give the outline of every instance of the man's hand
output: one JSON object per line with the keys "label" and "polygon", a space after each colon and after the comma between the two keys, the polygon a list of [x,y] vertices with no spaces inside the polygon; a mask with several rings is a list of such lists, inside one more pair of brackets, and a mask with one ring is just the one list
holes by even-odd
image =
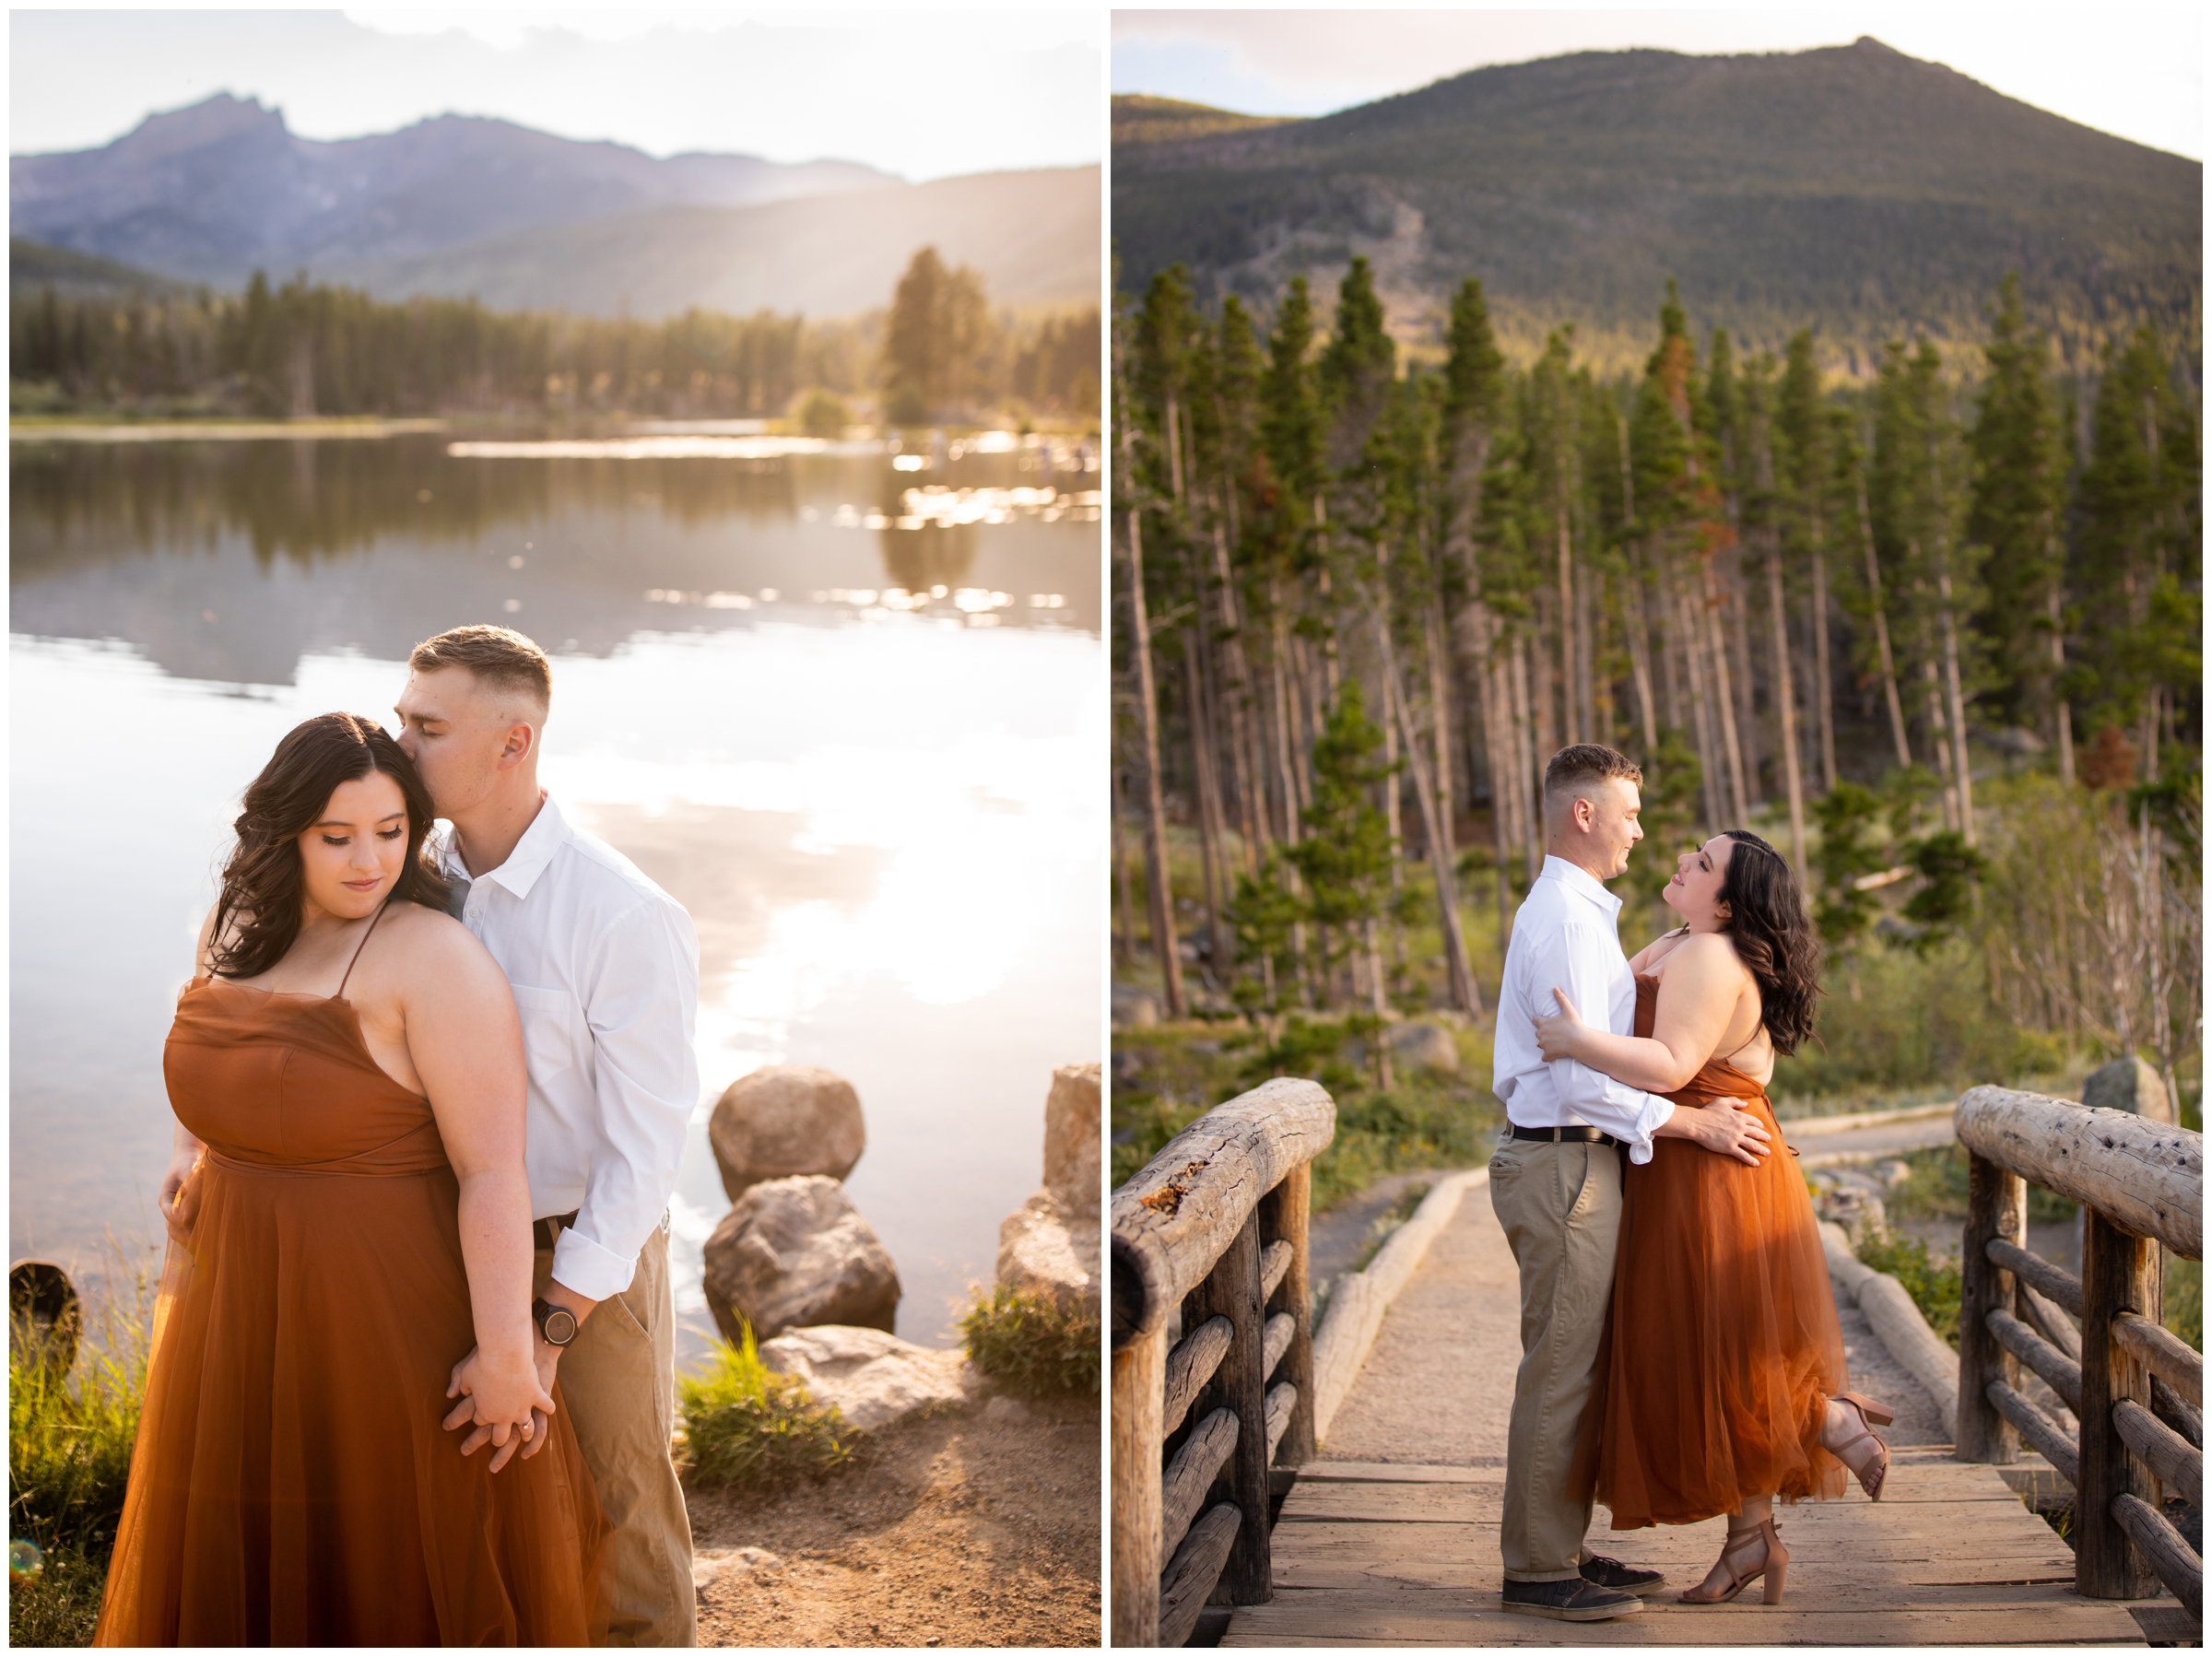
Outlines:
{"label": "man's hand", "polygon": [[[495,1473],[518,1452],[524,1461],[537,1454],[547,1443],[549,1403],[547,1411],[533,1410],[533,1429],[496,1447],[490,1466]],[[533,1361],[539,1388],[550,1399],[560,1357],[567,1348],[551,1345],[533,1327]],[[579,1330],[597,1303],[557,1282],[550,1284],[545,1298],[549,1304],[568,1308],[577,1318]],[[489,1425],[475,1425],[461,1445],[462,1454],[471,1453],[495,1436]],[[455,1367],[447,1396],[454,1396],[463,1369],[477,1355],[473,1352]],[[467,1419],[458,1408],[446,1423],[450,1430]]]}
{"label": "man's hand", "polygon": [[203,1145],[178,1127],[173,1155],[158,1193],[158,1208],[170,1236],[180,1244],[190,1245],[190,1235],[198,1205],[198,1189],[192,1180],[206,1148]]}
{"label": "man's hand", "polygon": [[1656,1135],[1684,1137],[1710,1151],[1729,1156],[1749,1166],[1758,1167],[1771,1151],[1771,1134],[1738,1101],[1724,1100],[1703,1107],[1677,1107],[1654,1132]]}
{"label": "man's hand", "polygon": [[473,1426],[461,1449],[465,1456],[488,1440],[496,1447],[490,1466],[496,1474],[519,1449],[544,1437],[544,1419],[556,1410],[548,1388],[541,1382],[534,1357],[519,1352],[490,1361],[474,1348],[453,1370],[445,1396],[461,1400],[443,1420],[445,1431]]}
{"label": "man's hand", "polygon": [[1553,1016],[1535,1015],[1533,1021],[1540,1051],[1547,1063],[1579,1057],[1580,1038],[1588,1033],[1589,1028],[1573,1003],[1563,990],[1555,987],[1553,993],[1560,1012]]}

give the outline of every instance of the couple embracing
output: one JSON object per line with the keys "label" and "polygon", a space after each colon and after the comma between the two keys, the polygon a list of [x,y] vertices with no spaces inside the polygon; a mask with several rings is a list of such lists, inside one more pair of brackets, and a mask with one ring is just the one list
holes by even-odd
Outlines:
{"label": "couple embracing", "polygon": [[695,1615],[688,1521],[672,1455],[674,1342],[665,1212],[697,1094],[695,934],[687,912],[618,853],[570,824],[536,778],[552,685],[546,655],[520,633],[469,626],[419,644],[397,705],[399,738],[358,714],[324,713],[292,729],[251,786],[163,1057],[176,1140],[159,1205],[171,1233],[144,1405],[96,1643],[112,1645],[692,1644]]}
{"label": "couple embracing", "polygon": [[1774,847],[1746,829],[1730,829],[1681,855],[1663,898],[1683,923],[1627,960],[1617,936],[1620,900],[1606,890],[1639,840],[1641,770],[1610,747],[1580,744],[1554,755],[1544,776],[1547,858],[1513,924],[1498,1009],[1494,1085],[1510,1122],[1488,1169],[1491,1201],[1519,1265],[1523,1352],[1512,1408],[1501,1532],[1505,1610],[1575,1622],[1639,1613],[1665,1577],[1591,1552],[1584,1542],[1595,1500],[1609,1507],[1615,1531],[1728,1517],[1721,1557],[1682,1602],[1721,1604],[1759,1581],[1767,1604],[1781,1604],[1789,1557],[1772,1518],[1772,1502],[1841,1496],[1846,1468],[1878,1500],[1888,1466],[1888,1448],[1871,1429],[1893,1419],[1882,1404],[1847,1390],[1843,1347],[1806,1185],[1784,1149],[1765,1091],[1776,1061],[1810,1035],[1820,960],[1798,880]]}

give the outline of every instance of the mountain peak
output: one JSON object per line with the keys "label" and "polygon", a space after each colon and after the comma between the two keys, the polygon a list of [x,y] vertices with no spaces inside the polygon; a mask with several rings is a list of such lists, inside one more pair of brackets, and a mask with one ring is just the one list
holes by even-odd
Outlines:
{"label": "mountain peak", "polygon": [[240,99],[228,92],[219,92],[195,104],[178,110],[149,114],[135,129],[108,147],[112,153],[139,162],[150,161],[246,135],[256,135],[283,138],[289,136],[281,108],[263,106],[256,98]]}

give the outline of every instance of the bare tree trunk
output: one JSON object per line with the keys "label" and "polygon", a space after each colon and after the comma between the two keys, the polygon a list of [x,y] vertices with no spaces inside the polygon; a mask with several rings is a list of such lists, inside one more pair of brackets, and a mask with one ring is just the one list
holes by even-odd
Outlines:
{"label": "bare tree trunk", "polygon": [[1628,612],[1627,633],[1634,687],[1636,692],[1646,761],[1655,758],[1659,743],[1652,666],[1652,652],[1640,558],[1634,543],[1630,546],[1628,577],[1623,598]]}
{"label": "bare tree trunk", "polygon": [[1194,776],[1197,795],[1202,876],[1208,929],[1206,961],[1218,988],[1226,981],[1225,974],[1234,958],[1225,948],[1222,892],[1224,879],[1222,858],[1223,813],[1218,790],[1214,727],[1197,638],[1197,627],[1184,632],[1184,657]]}
{"label": "bare tree trunk", "polygon": [[[1132,617],[1132,654],[1135,665],[1144,768],[1145,847],[1152,949],[1160,967],[1169,1016],[1179,1020],[1185,1016],[1185,1001],[1173,918],[1160,766],[1158,709],[1144,582],[1139,511],[1135,506],[1129,511],[1126,542]],[[1124,465],[1129,446],[1124,427]]]}
{"label": "bare tree trunk", "polygon": [[1933,649],[1922,652],[1923,687],[1927,721],[1942,781],[1942,804],[1946,828],[1959,829],[1958,795],[1953,765],[1953,754],[1945,706],[1940,672],[1936,664]]}
{"label": "bare tree trunk", "polygon": [[1834,791],[1838,779],[1834,734],[1834,693],[1830,653],[1829,590],[1820,522],[1816,514],[1811,551],[1812,601],[1816,685],[1815,705],[1818,714],[1824,793]]}
{"label": "bare tree trunk", "polygon": [[1966,723],[1962,696],[1958,638],[1948,568],[1939,563],[1938,582],[1942,606],[1941,618],[1944,639],[1946,687],[1947,691],[1955,759],[1959,825],[1967,845],[1972,847],[1976,842]]}
{"label": "bare tree trunk", "polygon": [[1222,633],[1218,652],[1225,664],[1228,740],[1246,874],[1256,872],[1261,846],[1261,817],[1255,809],[1253,752],[1250,733],[1252,676],[1223,522],[1223,510],[1218,499],[1211,529]]}
{"label": "bare tree trunk", "polygon": [[1541,786],[1541,766],[1548,760],[1548,752],[1540,761],[1531,742],[1542,743],[1541,735],[1532,731],[1535,711],[1532,708],[1529,664],[1531,647],[1526,633],[1517,636],[1514,658],[1515,724],[1521,740],[1518,770],[1527,850],[1527,883],[1532,885],[1541,871],[1543,859]]}
{"label": "bare tree trunk", "polygon": [[1733,647],[1729,661],[1735,726],[1739,737],[1744,780],[1744,804],[1747,810],[1759,808],[1764,799],[1761,774],[1763,761],[1762,733],[1755,710],[1755,663],[1750,642],[1748,617],[1751,608],[1750,580],[1744,568],[1741,541],[1734,556],[1735,572],[1722,582],[1724,606],[1728,614],[1728,632]]}
{"label": "bare tree trunk", "polygon": [[1858,523],[1867,575],[1872,617],[1888,714],[1900,768],[1908,769],[1912,764],[1884,603],[1879,565],[1872,532],[1863,470],[1855,477]]}
{"label": "bare tree trunk", "polygon": [[1703,628],[1699,628],[1688,581],[1676,582],[1676,613],[1682,635],[1682,644],[1701,766],[1707,831],[1715,831],[1728,820],[1724,800],[1722,766],[1704,670],[1706,645]]}
{"label": "bare tree trunk", "polygon": [[1418,734],[1412,722],[1384,617],[1378,608],[1376,617],[1377,635],[1382,655],[1385,696],[1396,723],[1402,730],[1417,799],[1423,817],[1453,1004],[1470,1017],[1480,1015],[1481,1007],[1459,922],[1449,829],[1441,813],[1439,790],[1421,750]]}
{"label": "bare tree trunk", "polygon": [[1117,890],[1117,960],[1125,968],[1135,960],[1135,948],[1133,907],[1124,831],[1124,810],[1120,766],[1112,763],[1110,767],[1110,800],[1112,848]]}
{"label": "bare tree trunk", "polygon": [[1767,529],[1767,571],[1773,634],[1775,690],[1793,843],[1792,861],[1801,878],[1809,878],[1806,834],[1804,800],[1779,536],[1771,524]]}
{"label": "bare tree trunk", "polygon": [[1375,917],[1370,916],[1364,922],[1363,934],[1371,1013],[1377,1020],[1374,1043],[1379,1087],[1388,1090],[1394,1084],[1387,1024],[1388,1005],[1382,962],[1379,943],[1379,927]]}
{"label": "bare tree trunk", "polygon": [[[2062,688],[2065,664],[2063,618],[2063,601],[2059,582],[2054,581],[2048,593],[2048,607],[2052,623],[2051,642],[2053,679],[2053,713],[2059,780],[2067,787],[2074,786],[2076,776],[2071,725],[2071,709]],[[2056,556],[2055,545],[2050,551]]]}
{"label": "bare tree trunk", "polygon": [[1574,658],[1574,584],[1572,571],[1572,546],[1567,504],[1563,495],[1555,502],[1559,590],[1558,652],[1562,718],[1561,746],[1580,741],[1583,723],[1576,700],[1577,672]]}
{"label": "bare tree trunk", "polygon": [[1704,616],[1709,630],[1712,661],[1716,679],[1714,698],[1728,770],[1727,778],[1731,791],[1730,802],[1738,825],[1748,821],[1748,795],[1730,672],[1727,643],[1719,616],[1722,600],[1711,555],[1700,559],[1704,589]]}

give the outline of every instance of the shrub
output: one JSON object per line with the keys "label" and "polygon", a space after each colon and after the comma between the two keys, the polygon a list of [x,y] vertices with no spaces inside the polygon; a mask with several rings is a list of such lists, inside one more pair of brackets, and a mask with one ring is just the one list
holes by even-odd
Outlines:
{"label": "shrub", "polygon": [[[1969,1153],[1957,1143],[1906,1153],[1903,1158],[1911,1172],[1885,1195],[1885,1209],[1890,1219],[1964,1219],[1968,1212]],[[2037,1225],[2071,1221],[2077,1211],[2077,1203],[2031,1183],[2027,1188],[2027,1217]]]}
{"label": "shrub", "polygon": [[2162,1321],[2167,1328],[2197,1350],[2202,1352],[2202,1263],[2169,1254],[2164,1263],[2164,1290]]}
{"label": "shrub", "polygon": [[49,1361],[38,1333],[11,1320],[9,1346],[9,1521],[11,1535],[36,1545],[44,1557],[36,1572],[10,1584],[9,1643],[18,1645],[88,1645],[126,1491],[149,1360],[151,1286],[145,1272],[126,1265],[121,1249],[112,1247],[108,1281],[123,1288],[91,1301],[87,1334],[69,1369]]}
{"label": "shrub", "polygon": [[1924,1242],[1892,1231],[1867,1237],[1856,1249],[1857,1259],[1874,1270],[1892,1275],[1900,1282],[1936,1334],[1956,1347],[1961,1293],[1961,1274],[1956,1261],[1933,1259]]}
{"label": "shrub", "polygon": [[1064,1307],[1047,1293],[1017,1290],[998,1284],[986,1296],[980,1291],[960,1322],[967,1355],[979,1369],[1016,1390],[1035,1394],[1100,1393],[1101,1319],[1079,1306]]}
{"label": "shrub", "polygon": [[738,1346],[716,1342],[714,1364],[704,1376],[679,1376],[677,1389],[688,1463],[700,1480],[756,1492],[771,1492],[848,1464],[852,1457],[851,1434],[835,1406],[816,1404],[801,1381],[769,1369],[759,1357],[753,1330],[747,1324]]}

